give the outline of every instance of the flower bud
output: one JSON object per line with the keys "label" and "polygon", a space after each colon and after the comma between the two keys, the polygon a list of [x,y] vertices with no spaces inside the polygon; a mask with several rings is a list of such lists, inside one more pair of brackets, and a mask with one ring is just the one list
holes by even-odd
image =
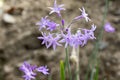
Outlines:
{"label": "flower bud", "polygon": [[73,47],[72,52],[70,58],[71,61],[77,63],[78,62],[77,51],[76,52],[75,47]]}

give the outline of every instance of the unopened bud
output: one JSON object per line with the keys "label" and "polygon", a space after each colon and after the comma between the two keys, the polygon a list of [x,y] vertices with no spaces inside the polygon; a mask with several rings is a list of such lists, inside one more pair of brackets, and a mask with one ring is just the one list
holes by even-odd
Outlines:
{"label": "unopened bud", "polygon": [[72,55],[71,54],[70,59],[72,62],[77,62],[78,60],[77,61],[77,56],[76,55]]}
{"label": "unopened bud", "polygon": [[70,58],[70,60],[77,63],[78,61],[77,53],[74,47],[73,46],[72,52]]}
{"label": "unopened bud", "polygon": [[62,26],[64,26],[64,20],[60,21],[62,22]]}

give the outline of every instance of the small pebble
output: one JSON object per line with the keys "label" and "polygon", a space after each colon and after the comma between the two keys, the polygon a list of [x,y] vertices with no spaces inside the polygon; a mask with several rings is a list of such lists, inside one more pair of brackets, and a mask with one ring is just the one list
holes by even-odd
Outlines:
{"label": "small pebble", "polygon": [[3,15],[3,21],[6,23],[13,24],[17,21],[15,19],[12,15],[6,14]]}

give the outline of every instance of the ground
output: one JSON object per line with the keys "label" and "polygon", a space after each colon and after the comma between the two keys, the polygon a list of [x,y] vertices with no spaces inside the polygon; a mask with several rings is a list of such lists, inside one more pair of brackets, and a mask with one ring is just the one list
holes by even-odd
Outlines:
{"label": "ground", "polygon": [[[46,7],[52,6],[53,4],[53,0],[4,0],[4,4],[2,8],[0,8],[0,9],[4,11],[0,15],[0,80],[23,80],[21,76],[22,76],[22,72],[20,72],[19,68],[21,64],[25,61],[27,61],[31,63],[32,64],[43,65],[47,65],[50,69],[50,75],[52,76],[52,80],[60,80],[59,75],[59,62],[60,60],[64,60],[65,56],[65,51],[63,47],[58,47],[54,52],[52,48],[46,49],[45,45],[41,45],[41,41],[36,38],[42,35],[35,24],[37,22],[41,19],[41,17],[48,15],[50,10]],[[105,22],[110,22],[112,26],[114,26],[117,32],[113,33],[109,33],[105,32],[102,34],[104,34],[103,38],[101,42],[101,45],[99,49],[99,54],[98,54],[100,61],[99,67],[100,69],[99,76],[99,80],[120,80],[120,26],[120,7],[119,9],[120,0],[109,0],[109,7],[107,17],[106,16]],[[75,30],[77,27],[81,27],[90,28],[90,26],[93,22],[97,27],[97,28],[95,36],[97,36],[99,31],[102,24],[103,17],[105,5],[105,0],[58,0],[58,4],[65,4],[66,11],[62,11],[62,14],[65,20],[65,25],[76,16],[80,15],[80,13],[79,8],[80,8],[84,7],[92,20],[92,22],[87,23],[83,20],[79,22],[75,25],[73,27]],[[80,50],[80,59],[81,67],[80,65],[81,73],[80,71],[81,80],[84,80],[88,64],[88,59],[92,52],[94,45],[93,45],[96,40],[94,41],[90,41],[85,47],[81,47]],[[14,20],[13,22],[5,21],[3,18],[5,14],[7,14],[11,15]],[[50,76],[44,76],[41,74],[40,80],[48,80],[46,79]],[[58,20],[56,14],[52,14],[56,20],[57,22]]]}

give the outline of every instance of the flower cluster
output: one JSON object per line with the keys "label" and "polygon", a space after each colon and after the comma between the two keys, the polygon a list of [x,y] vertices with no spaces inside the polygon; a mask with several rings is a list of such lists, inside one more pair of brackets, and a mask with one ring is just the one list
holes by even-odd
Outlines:
{"label": "flower cluster", "polygon": [[[69,44],[69,46],[77,48],[79,46],[84,46],[87,42],[89,39],[96,39],[94,36],[94,32],[96,28],[95,24],[94,26],[93,24],[92,27],[90,30],[86,29],[76,30],[78,31],[74,34],[71,34],[71,32],[70,27],[68,30],[67,28],[67,32],[66,30],[67,34],[61,33],[62,35],[62,40],[60,40],[60,42],[65,43],[65,49]],[[83,33],[82,34],[82,32],[83,32]]]}
{"label": "flower cluster", "polygon": [[[39,22],[38,21],[36,25],[40,26],[39,27],[39,29],[42,34],[43,35],[37,38],[41,40],[42,40],[42,44],[46,44],[45,45],[48,49],[51,45],[52,46],[54,50],[55,50],[57,46],[62,46],[62,44],[65,44],[65,48],[69,46],[74,47],[83,46],[88,43],[87,42],[87,41],[92,39],[96,39],[94,35],[94,30],[95,32],[96,26],[93,24],[91,27],[91,29],[87,29],[79,28],[75,31],[77,32],[73,34],[71,30],[71,25],[75,23],[75,22],[79,20],[83,19],[87,20],[85,21],[87,22],[92,20],[88,17],[88,15],[85,10],[83,6],[81,10],[80,8],[81,13],[82,14],[74,18],[71,21],[68,26],[64,26],[65,22],[63,18],[62,18],[61,11],[66,9],[62,7],[64,6],[63,4],[59,5],[57,5],[57,1],[55,0],[54,1],[54,5],[53,7],[49,7],[51,10],[49,14],[56,13],[58,14],[58,18],[60,18],[61,19],[60,23],[61,21],[61,24],[55,23],[55,22],[50,20],[49,17],[49,16],[44,17],[43,19],[43,16]],[[46,31],[47,30],[48,33],[43,32],[43,27]],[[54,31],[57,30],[57,32]]]}
{"label": "flower cluster", "polygon": [[22,77],[26,80],[36,79],[35,78],[35,76],[38,74],[35,72],[40,72],[44,74],[45,75],[50,74],[48,73],[49,69],[47,69],[47,66],[44,66],[38,67],[35,65],[30,65],[29,63],[25,62],[24,62],[22,66],[20,68],[21,71],[23,71],[25,75]]}
{"label": "flower cluster", "polygon": [[48,18],[47,20],[47,15],[45,18],[41,18],[41,21],[35,24],[40,26],[39,29],[40,30],[43,28],[48,28],[46,29],[52,31],[56,29],[57,25],[58,26],[60,25],[55,23],[56,22],[50,21]]}

